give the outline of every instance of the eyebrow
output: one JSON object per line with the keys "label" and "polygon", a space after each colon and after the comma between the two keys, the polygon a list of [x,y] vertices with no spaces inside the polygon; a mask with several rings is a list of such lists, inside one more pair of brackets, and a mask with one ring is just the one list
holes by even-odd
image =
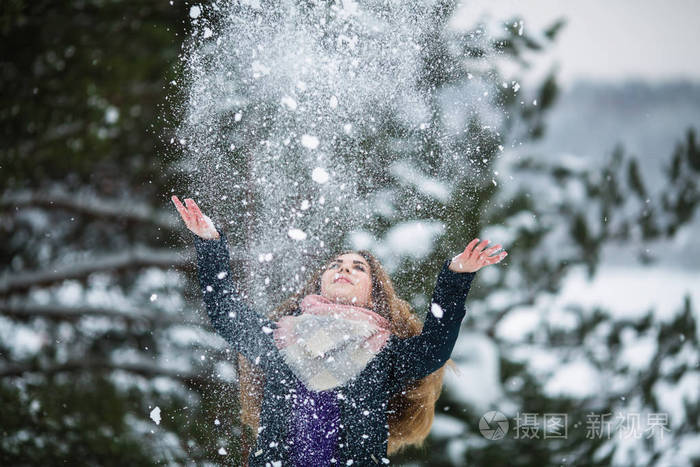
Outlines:
{"label": "eyebrow", "polygon": [[[353,264],[358,264],[369,267],[369,265],[365,262],[358,260],[353,260]],[[330,262],[332,263],[343,263],[341,262],[343,261],[338,258],[337,258]]]}

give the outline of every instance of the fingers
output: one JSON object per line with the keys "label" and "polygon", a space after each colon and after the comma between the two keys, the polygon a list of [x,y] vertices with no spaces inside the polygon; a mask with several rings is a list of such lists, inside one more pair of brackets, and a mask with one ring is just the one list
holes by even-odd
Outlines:
{"label": "fingers", "polygon": [[184,198],[185,205],[182,204],[177,196],[173,195],[171,199],[184,221],[189,230],[203,238],[211,238],[218,239],[219,235],[213,222],[209,217],[203,214],[192,198]]}
{"label": "fingers", "polygon": [[489,242],[488,240],[484,239],[484,240],[479,243],[479,244],[475,246],[473,250],[473,254],[481,254],[481,253],[488,244]]}
{"label": "fingers", "polygon": [[187,213],[187,210],[184,205],[180,202],[179,198],[175,195],[174,194],[171,198],[171,199],[180,215],[184,218]]}
{"label": "fingers", "polygon": [[195,213],[195,208],[194,208],[196,205],[192,199],[190,198],[185,198],[185,204],[189,212],[190,211],[193,213]]}
{"label": "fingers", "polygon": [[194,219],[198,225],[203,226],[206,224],[205,217],[197,205],[193,200],[188,198],[184,201],[187,203],[188,209],[194,214]]}
{"label": "fingers", "polygon": [[498,244],[485,250],[483,253],[486,257],[490,257],[493,253],[502,248],[502,244]]}
{"label": "fingers", "polygon": [[171,198],[181,216],[190,230],[195,229],[204,224],[203,215],[194,201],[190,198],[185,198],[185,205],[182,204],[177,196],[173,195]]}
{"label": "fingers", "polygon": [[182,204],[177,196],[173,195],[171,198],[177,210],[181,216],[187,227],[191,229],[195,223],[194,217],[191,211],[190,211]]}
{"label": "fingers", "polygon": [[497,251],[502,249],[502,244],[497,244],[491,247],[487,248],[488,240],[484,240],[474,247],[472,254],[472,258],[482,265],[488,265],[498,263],[509,254],[504,250],[494,255]]}
{"label": "fingers", "polygon": [[203,214],[195,202],[190,198],[188,198],[185,200],[187,204],[189,209],[193,211],[198,217],[201,216],[203,217]]}
{"label": "fingers", "polygon": [[486,258],[485,261],[488,264],[494,264],[499,262],[507,256],[509,254],[505,251],[503,251],[496,255],[491,257]]}
{"label": "fingers", "polygon": [[190,198],[186,198],[185,203],[187,207],[188,213],[188,220],[196,227],[200,227],[203,223],[202,215],[197,206],[195,202]]}
{"label": "fingers", "polygon": [[470,256],[474,247],[479,241],[479,239],[477,238],[475,238],[467,245],[463,253],[465,253],[467,256],[468,257]]}

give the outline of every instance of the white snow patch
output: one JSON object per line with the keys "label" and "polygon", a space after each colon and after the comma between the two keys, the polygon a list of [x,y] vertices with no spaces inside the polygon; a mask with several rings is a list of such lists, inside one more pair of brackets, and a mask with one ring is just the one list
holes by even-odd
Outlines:
{"label": "white snow patch", "polygon": [[45,341],[48,340],[48,336],[44,333],[37,332],[23,325],[18,325],[13,322],[0,316],[0,341],[9,348],[11,349],[13,357],[22,358],[34,355],[41,349]]}
{"label": "white snow patch", "polygon": [[271,68],[256,60],[251,65],[253,73],[253,78],[258,78],[265,75],[269,75],[271,70]]}
{"label": "white snow patch", "polygon": [[34,399],[30,404],[29,409],[32,414],[37,414],[41,407],[41,403],[38,400]]}
{"label": "white snow patch", "polygon": [[[281,100],[281,104],[291,110],[296,110],[297,108],[297,103],[293,98],[288,96],[284,96]],[[303,136],[302,138],[302,143],[303,141]]]}
{"label": "white snow patch", "polygon": [[676,382],[670,382],[666,380],[657,381],[653,386],[652,391],[658,402],[660,407],[659,411],[668,413],[669,423],[669,427],[676,429],[680,428],[686,422],[692,413],[686,413],[686,406],[691,406],[700,402],[700,371],[688,371]]}
{"label": "white snow patch", "polygon": [[580,317],[570,309],[550,308],[546,314],[545,319],[551,330],[560,330],[568,332],[573,332],[580,324]]}
{"label": "white snow patch", "polygon": [[[681,309],[685,294],[690,296],[692,303],[700,303],[700,272],[659,267],[627,267],[602,265],[593,279],[589,280],[583,267],[574,268],[563,284],[560,293],[551,305],[562,308],[571,303],[586,308],[600,307],[608,309],[619,319],[638,319],[644,316],[650,309],[654,309],[655,318],[666,323]],[[697,318],[699,308],[693,307]],[[700,326],[697,334],[700,338]]]}
{"label": "white snow patch", "polygon": [[189,15],[192,19],[195,19],[199,17],[201,13],[201,9],[199,6],[195,5],[190,8]]}
{"label": "white snow patch", "polygon": [[561,357],[549,349],[540,347],[535,345],[521,345],[512,349],[512,357],[514,361],[526,363],[530,371],[536,378],[544,378],[558,368],[561,362]]}
{"label": "white snow patch", "polygon": [[227,362],[222,361],[215,363],[215,373],[219,379],[228,383],[232,383],[237,381],[237,375],[235,367],[231,364]]}
{"label": "white snow patch", "polygon": [[168,334],[173,343],[182,346],[190,345],[198,341],[202,336],[197,330],[191,327],[181,326],[173,326],[168,332]]}
{"label": "white snow patch", "polygon": [[155,389],[160,393],[174,393],[181,394],[182,392],[183,386],[181,382],[174,381],[173,379],[166,377],[156,377],[151,380],[151,386]]}
{"label": "white snow patch", "polygon": [[320,167],[317,167],[313,169],[312,174],[312,180],[316,182],[316,183],[323,184],[329,181],[329,176],[328,172],[324,169]]}
{"label": "white snow patch", "polygon": [[526,336],[533,333],[541,323],[540,313],[535,308],[523,308],[511,310],[498,324],[496,330],[496,334],[499,338],[513,342],[519,342],[524,340]]}
{"label": "white snow patch", "polygon": [[631,370],[642,371],[649,368],[649,365],[657,351],[658,343],[656,337],[653,333],[648,333],[640,336],[633,329],[625,328],[621,333],[622,349],[620,353],[619,360],[628,366]]}
{"label": "white snow patch", "polygon": [[305,134],[301,136],[301,145],[309,149],[315,149],[319,146],[320,140],[315,136],[307,134]]}
{"label": "white snow patch", "polygon": [[226,449],[224,447],[220,447],[218,451],[218,454],[223,456],[224,455],[228,454],[227,453]]}
{"label": "white snow patch", "polygon": [[111,124],[115,124],[119,119],[120,114],[119,109],[113,106],[110,106],[106,109],[104,118],[106,123]]}
{"label": "white snow patch", "polygon": [[600,384],[603,380],[602,376],[590,362],[583,360],[578,360],[565,363],[555,370],[553,375],[546,383],[544,387],[544,392],[551,396],[568,396],[578,398],[582,398],[593,396],[601,391]]}
{"label": "white snow patch", "polygon": [[299,229],[293,228],[292,228],[288,230],[288,236],[294,240],[301,241],[306,239],[307,238],[307,234],[303,231]]}
{"label": "white snow patch", "polygon": [[439,319],[443,317],[443,310],[439,304],[432,302],[430,310],[433,315],[434,316]]}
{"label": "white snow patch", "polygon": [[64,305],[71,305],[76,306],[80,304],[84,296],[84,288],[79,282],[72,280],[63,281],[57,292],[57,298],[60,303]]}
{"label": "white snow patch", "polygon": [[451,397],[462,403],[474,407],[476,411],[485,412],[502,398],[502,387],[500,382],[499,361],[499,355],[498,348],[492,340],[483,334],[463,331],[459,337],[452,355],[453,360],[457,366],[457,372],[448,369],[445,373],[445,385],[449,392]]}
{"label": "white snow patch", "polygon": [[470,446],[470,443],[463,437],[461,438],[451,439],[448,441],[447,450],[448,457],[452,462],[453,465],[463,465],[465,457],[467,450]]}
{"label": "white snow patch", "polygon": [[441,222],[433,221],[408,221],[397,224],[388,231],[385,238],[385,242],[394,254],[408,256],[415,259],[420,259],[430,253],[435,238],[444,232],[444,226]]}
{"label": "white snow patch", "polygon": [[398,179],[401,184],[414,186],[423,194],[430,196],[442,202],[446,202],[449,200],[451,189],[447,184],[435,178],[431,177],[425,175],[405,161],[401,161],[391,165],[390,169],[390,173]]}
{"label": "white snow patch", "polygon": [[465,423],[453,417],[441,414],[436,414],[433,423],[431,430],[431,434],[438,438],[453,438],[461,435],[466,429]]}
{"label": "white snow patch", "polygon": [[369,232],[363,231],[354,231],[349,234],[349,241],[353,249],[357,250],[368,249],[372,249],[375,242],[374,238]]}
{"label": "white snow patch", "polygon": [[161,420],[161,410],[157,405],[150,413],[150,418],[158,425],[160,424]]}

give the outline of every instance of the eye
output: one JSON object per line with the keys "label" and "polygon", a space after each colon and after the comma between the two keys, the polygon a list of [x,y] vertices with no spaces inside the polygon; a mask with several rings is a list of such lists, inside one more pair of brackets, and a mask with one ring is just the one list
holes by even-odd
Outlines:
{"label": "eye", "polygon": [[359,269],[359,270],[364,272],[366,270],[364,266],[360,265],[356,265],[356,268]]}

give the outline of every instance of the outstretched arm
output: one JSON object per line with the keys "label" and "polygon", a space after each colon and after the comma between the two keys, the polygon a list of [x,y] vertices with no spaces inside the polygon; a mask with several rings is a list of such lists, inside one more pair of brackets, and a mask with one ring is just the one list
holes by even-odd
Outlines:
{"label": "outstretched arm", "polygon": [[501,244],[485,250],[488,240],[480,243],[478,239],[473,239],[463,252],[450,260],[446,260],[438,276],[429,311],[420,334],[406,339],[392,339],[389,350],[394,353],[393,380],[398,390],[404,387],[406,383],[425,377],[443,366],[450,357],[458,336],[462,320],[465,315],[465,301],[476,273],[481,267],[499,262],[508,254],[504,251],[494,256],[490,256],[499,249]]}
{"label": "outstretched arm", "polygon": [[251,361],[264,367],[280,357],[271,335],[274,324],[251,310],[241,298],[232,279],[229,260],[229,252],[226,236],[217,231],[209,219],[204,216],[192,200],[185,200],[189,208],[185,208],[174,196],[173,201],[190,229],[194,234],[194,240],[197,253],[197,261],[200,285],[208,315],[215,330],[223,337],[238,351]]}

